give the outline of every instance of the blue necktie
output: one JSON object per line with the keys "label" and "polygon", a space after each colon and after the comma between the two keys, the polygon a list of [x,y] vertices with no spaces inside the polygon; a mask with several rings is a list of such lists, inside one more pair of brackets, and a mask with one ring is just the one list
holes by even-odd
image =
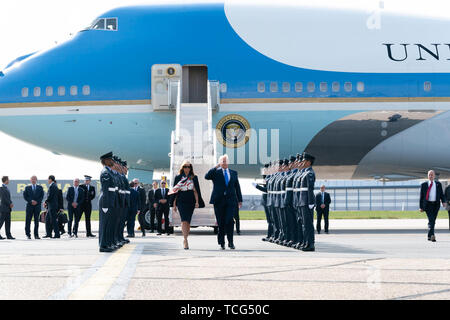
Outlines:
{"label": "blue necktie", "polygon": [[322,202],[324,205],[324,193],[322,193]]}
{"label": "blue necktie", "polygon": [[225,178],[225,182],[226,186],[228,186],[229,180],[228,174],[226,169],[225,171],[224,169]]}

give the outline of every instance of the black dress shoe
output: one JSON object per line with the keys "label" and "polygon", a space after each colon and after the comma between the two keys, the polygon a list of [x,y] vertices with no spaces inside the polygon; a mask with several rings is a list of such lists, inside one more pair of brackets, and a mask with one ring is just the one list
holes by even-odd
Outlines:
{"label": "black dress shoe", "polygon": [[158,232],[157,235],[158,236],[163,234]]}
{"label": "black dress shoe", "polygon": [[10,240],[15,240],[15,238],[11,236],[10,236],[6,238]]}
{"label": "black dress shoe", "polygon": [[142,237],[145,237],[146,235],[144,231],[142,234]]}
{"label": "black dress shoe", "polygon": [[221,246],[221,250],[225,250],[225,245],[223,244],[219,245]]}
{"label": "black dress shoe", "polygon": [[51,238],[51,236],[50,235],[46,235],[42,238]]}
{"label": "black dress shoe", "polygon": [[109,247],[102,247],[98,250],[101,252],[113,252],[114,250]]}
{"label": "black dress shoe", "polygon": [[132,235],[127,235],[127,238],[134,238],[136,236]]}
{"label": "black dress shoe", "polygon": [[238,234],[236,235],[241,235],[240,231],[235,232]]}
{"label": "black dress shoe", "polygon": [[38,236],[35,236],[35,239],[42,239]]}
{"label": "black dress shoe", "polygon": [[[128,243],[130,243],[130,240],[126,239],[124,239],[125,244]],[[134,236],[133,235],[133,237],[134,237]]]}
{"label": "black dress shoe", "polygon": [[96,236],[92,234],[88,234],[87,237],[96,237]]}
{"label": "black dress shoe", "polygon": [[307,247],[303,247],[302,250],[303,251],[315,251],[315,247],[313,246],[305,246]]}
{"label": "black dress shoe", "polygon": [[437,242],[436,241],[435,235],[432,235],[431,237],[431,241],[433,242]]}
{"label": "black dress shoe", "polygon": [[60,235],[62,235],[66,233],[63,229],[60,233]]}
{"label": "black dress shoe", "polygon": [[235,248],[234,244],[230,244],[227,246],[231,249],[235,249]]}
{"label": "black dress shoe", "polygon": [[29,235],[27,235],[27,239],[31,239],[31,236]]}
{"label": "black dress shoe", "polygon": [[320,231],[318,229],[317,234],[320,234]]}
{"label": "black dress shoe", "polygon": [[265,242],[269,240],[267,237],[266,238],[262,238],[262,241],[266,241]]}
{"label": "black dress shoe", "polygon": [[4,240],[5,238],[0,235],[0,240]]}

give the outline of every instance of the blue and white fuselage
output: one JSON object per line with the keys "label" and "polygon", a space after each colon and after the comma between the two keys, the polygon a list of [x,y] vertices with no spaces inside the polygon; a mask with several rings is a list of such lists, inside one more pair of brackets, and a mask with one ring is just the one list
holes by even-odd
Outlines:
{"label": "blue and white fuselage", "polygon": [[[176,124],[174,112],[153,111],[151,91],[151,69],[154,64],[206,65],[208,79],[220,81],[220,108],[213,116],[213,128],[228,114],[238,114],[247,120],[252,129],[279,129],[279,156],[283,158],[305,150],[315,155],[319,178],[369,178],[406,179],[420,177],[432,167],[443,177],[450,176],[450,150],[444,143],[450,139],[449,121],[450,115],[450,39],[446,32],[450,27],[450,19],[405,15],[387,11],[374,16],[359,8],[331,8],[299,1],[292,5],[257,5],[232,3],[158,6],[137,6],[114,9],[98,17],[92,27],[80,32],[71,40],[44,51],[19,59],[0,74],[0,130],[20,139],[56,152],[93,160],[111,150],[128,160],[130,167],[137,170],[151,170],[169,167],[170,134]],[[257,176],[261,160],[236,166],[243,176]]]}

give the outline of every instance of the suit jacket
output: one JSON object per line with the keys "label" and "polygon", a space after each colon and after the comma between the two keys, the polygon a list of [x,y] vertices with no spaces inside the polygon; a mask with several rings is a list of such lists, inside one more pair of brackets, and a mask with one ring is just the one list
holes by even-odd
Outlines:
{"label": "suit jacket", "polygon": [[151,207],[152,209],[154,202],[155,204],[155,194],[156,190],[152,189],[151,189],[148,194],[148,207],[151,211]]}
{"label": "suit jacket", "polygon": [[44,191],[42,186],[38,185],[36,185],[35,190],[33,193],[32,185],[28,185],[27,187],[26,185],[24,192],[23,191],[23,196],[28,205],[32,205],[32,200],[36,201],[38,206],[40,207],[43,199],[44,197]]}
{"label": "suit jacket", "polygon": [[49,187],[48,189],[46,202],[48,206],[48,209],[51,210],[58,211],[58,190],[59,190],[56,184],[57,183],[52,183]]}
{"label": "suit jacket", "polygon": [[[142,213],[145,209],[146,201],[146,194],[145,189],[139,186],[137,190],[137,192],[139,196],[139,202],[138,211],[139,209]],[[132,199],[131,201],[133,201]]]}
{"label": "suit jacket", "polygon": [[209,204],[214,204],[224,198],[229,203],[235,203],[242,202],[242,196],[237,172],[233,170],[229,169],[230,175],[228,185],[227,187],[225,183],[225,179],[223,171],[221,167],[217,168],[214,167],[207,172],[205,176],[205,180],[211,180],[213,183],[213,188]]}
{"label": "suit jacket", "polygon": [[[425,210],[426,208],[426,194],[428,190],[428,181],[422,183],[421,187],[420,200],[420,209]],[[442,184],[438,181],[433,181],[436,185],[436,201],[440,201],[444,204],[446,202],[445,197],[443,191]]]}
{"label": "suit jacket", "polygon": [[[317,193],[315,198],[316,210],[321,210],[323,209],[320,207],[322,204],[322,195],[320,191],[319,193]],[[325,207],[323,210],[329,210],[329,206],[331,202],[331,198],[329,193],[328,192],[324,192],[324,201]]]}
{"label": "suit jacket", "polygon": [[[141,210],[140,196],[138,191],[137,191],[133,188],[131,188],[130,191],[130,205],[129,207],[132,212],[135,213],[139,210]],[[144,194],[145,196],[145,191]]]}
{"label": "suit jacket", "polygon": [[61,189],[58,189],[58,211],[63,210],[64,210],[64,201],[63,194]]}
{"label": "suit jacket", "polygon": [[85,198],[84,193],[84,191],[79,185],[78,190],[78,196],[76,200],[75,197],[75,188],[72,186],[71,188],[70,186],[66,195],[66,199],[68,203],[68,207],[71,207],[72,203],[75,202],[80,206],[83,202]]}
{"label": "suit jacket", "polygon": [[78,186],[83,189],[85,197],[83,203],[86,204],[90,204],[92,200],[94,200],[96,195],[96,191],[94,186],[89,185],[89,192],[86,184],[82,184],[82,185]]}
{"label": "suit jacket", "polygon": [[[169,189],[167,188],[165,188],[165,192],[163,197],[161,188],[158,188],[155,192],[154,202],[158,204],[157,205],[158,207],[163,206],[169,206],[169,197],[168,192],[169,194]],[[159,203],[159,200],[163,200],[161,199],[165,199],[168,201],[164,204]]]}
{"label": "suit jacket", "polygon": [[1,186],[0,189],[0,212],[11,212],[12,208],[11,210],[10,206],[12,204],[10,192],[8,188],[3,186]]}

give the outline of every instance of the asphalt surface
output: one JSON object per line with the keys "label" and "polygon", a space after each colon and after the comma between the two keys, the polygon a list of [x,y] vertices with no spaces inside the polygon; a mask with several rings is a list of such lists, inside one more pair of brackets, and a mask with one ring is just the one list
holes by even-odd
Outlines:
{"label": "asphalt surface", "polygon": [[[149,234],[143,239],[138,231],[129,244],[114,253],[99,253],[98,248],[98,238],[85,238],[84,223],[80,223],[81,231],[76,239],[63,235],[61,239],[28,240],[24,235],[24,222],[13,222],[13,234],[17,240],[0,240],[0,300],[11,299],[231,299],[371,299],[450,299],[450,233],[447,219],[437,220],[436,243],[426,240],[426,220],[330,220],[330,234],[316,234],[316,252],[304,252],[261,241],[266,225],[264,221],[241,221],[241,236],[235,236],[236,250],[220,250],[211,228],[193,228],[189,240],[190,250],[183,250],[181,232],[178,228],[173,236]],[[44,228],[41,223],[40,232],[43,237]],[[92,229],[97,230],[97,225],[95,221]]]}

